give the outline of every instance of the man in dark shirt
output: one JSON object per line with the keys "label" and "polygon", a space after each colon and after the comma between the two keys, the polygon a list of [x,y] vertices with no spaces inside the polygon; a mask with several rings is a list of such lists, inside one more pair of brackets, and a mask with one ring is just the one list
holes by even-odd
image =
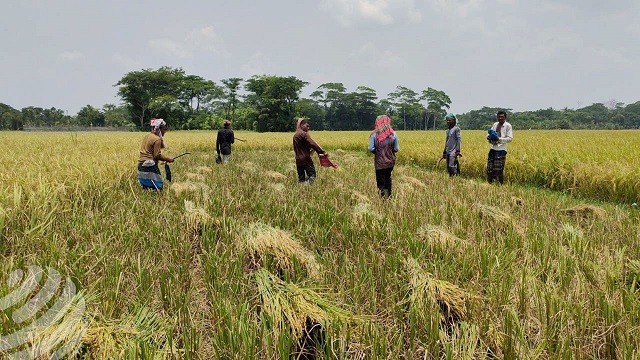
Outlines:
{"label": "man in dark shirt", "polygon": [[223,128],[218,131],[216,142],[216,149],[218,157],[220,158],[222,163],[227,164],[230,158],[231,154],[231,144],[233,144],[235,140],[234,133],[230,128],[231,122],[230,120],[224,120],[223,124]]}
{"label": "man in dark shirt", "polygon": [[319,154],[327,154],[310,136],[308,132],[310,127],[309,119],[299,118],[297,121],[297,126],[296,131],[293,137],[293,149],[295,154],[295,158],[299,183],[311,183],[315,180],[316,174],[314,164],[311,155],[311,150],[315,150]]}

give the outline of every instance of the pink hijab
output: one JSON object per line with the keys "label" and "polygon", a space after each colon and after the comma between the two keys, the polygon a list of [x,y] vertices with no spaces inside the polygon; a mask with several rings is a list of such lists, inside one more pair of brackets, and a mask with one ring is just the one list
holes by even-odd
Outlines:
{"label": "pink hijab", "polygon": [[376,134],[376,144],[381,142],[388,137],[395,134],[395,132],[391,126],[391,118],[386,115],[379,115],[376,119],[373,131],[371,132]]}

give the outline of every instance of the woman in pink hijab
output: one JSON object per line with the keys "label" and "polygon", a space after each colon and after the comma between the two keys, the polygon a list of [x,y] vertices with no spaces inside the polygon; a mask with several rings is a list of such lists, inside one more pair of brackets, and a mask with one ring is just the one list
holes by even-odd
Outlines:
{"label": "woman in pink hijab", "polygon": [[379,115],[375,122],[374,128],[370,136],[368,150],[374,154],[374,165],[376,177],[376,181],[379,193],[382,198],[388,198],[391,196],[392,184],[391,174],[395,165],[396,158],[396,154],[399,150],[399,143],[398,138],[391,125],[391,118],[386,115]]}

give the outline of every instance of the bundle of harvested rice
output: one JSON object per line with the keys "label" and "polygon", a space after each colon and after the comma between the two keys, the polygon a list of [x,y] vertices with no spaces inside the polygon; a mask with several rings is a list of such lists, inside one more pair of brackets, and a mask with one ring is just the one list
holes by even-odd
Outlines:
{"label": "bundle of harvested rice", "polygon": [[209,186],[207,184],[200,182],[184,181],[186,182],[176,182],[172,183],[171,188],[177,195],[184,193],[193,192],[197,192],[201,191],[206,194],[208,194],[210,190]]}
{"label": "bundle of harvested rice", "polygon": [[484,219],[491,221],[500,222],[511,222],[511,217],[510,215],[495,207],[483,204],[477,203],[472,206],[479,211],[480,216]]}
{"label": "bundle of harvested rice", "polygon": [[399,177],[399,182],[402,184],[406,183],[407,184],[414,188],[416,187],[425,188],[426,184],[420,180],[416,178],[407,175],[403,175]]}
{"label": "bundle of harvested rice", "polygon": [[353,219],[354,223],[361,225],[365,223],[367,219],[371,219],[375,221],[378,221],[382,219],[382,215],[373,209],[372,205],[367,202],[362,202],[355,205],[353,212]]}
{"label": "bundle of harvested rice", "polygon": [[304,334],[308,323],[318,324],[324,329],[328,329],[330,325],[339,326],[357,319],[354,315],[329,301],[312,289],[300,287],[292,283],[285,282],[264,269],[260,269],[254,274],[261,303],[261,316],[267,316],[273,325],[272,330],[277,337],[284,331],[289,331],[294,338],[301,338]]}
{"label": "bundle of harvested rice", "polygon": [[279,172],[269,170],[265,172],[267,176],[275,180],[285,180],[287,177],[283,174]]}
{"label": "bundle of harvested rice", "polygon": [[561,209],[561,212],[567,215],[585,219],[590,218],[597,218],[601,219],[606,217],[606,211],[599,207],[593,205],[587,204],[580,204],[582,205],[577,205],[569,208]]}
{"label": "bundle of harvested rice", "polygon": [[99,358],[107,359],[110,358],[121,358],[126,352],[135,353],[137,347],[143,344],[150,348],[154,348],[167,355],[178,352],[177,350],[168,348],[170,345],[166,338],[166,334],[170,333],[171,326],[157,315],[146,308],[140,308],[134,315],[118,320],[101,323],[93,323],[89,326],[82,339],[83,343],[90,349],[89,353]]}
{"label": "bundle of harvested rice", "polygon": [[294,272],[294,262],[299,263],[304,269],[309,277],[314,278],[319,278],[320,274],[320,266],[311,252],[306,249],[290,236],[287,232],[267,225],[262,223],[252,223],[242,230],[239,239],[239,245],[247,254],[252,268],[257,268],[261,266],[260,261],[268,257],[274,262],[278,271],[283,271]]}
{"label": "bundle of harvested rice", "polygon": [[467,301],[475,297],[457,286],[446,281],[437,279],[430,273],[423,270],[416,259],[410,258],[404,261],[410,275],[409,286],[410,293],[408,298],[409,309],[425,319],[428,319],[428,313],[431,307],[430,304],[434,304],[438,305],[440,312],[440,319],[442,324],[449,325],[465,319],[467,314]]}
{"label": "bundle of harvested rice", "polygon": [[460,250],[466,245],[466,241],[461,239],[456,236],[452,234],[446,229],[440,226],[432,225],[428,224],[420,227],[417,231],[417,236],[419,239],[429,243],[431,245],[438,245],[450,248],[455,248]]}

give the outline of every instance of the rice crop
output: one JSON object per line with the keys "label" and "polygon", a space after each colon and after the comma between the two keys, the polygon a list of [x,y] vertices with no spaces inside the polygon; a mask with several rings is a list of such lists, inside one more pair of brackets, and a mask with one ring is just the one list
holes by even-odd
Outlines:
{"label": "rice crop", "polygon": [[[382,200],[377,193],[372,156],[366,150],[367,132],[312,132],[312,137],[328,151],[339,169],[319,168],[316,182],[308,186],[297,184],[290,133],[237,133],[246,141],[234,145],[231,161],[225,166],[215,164],[215,131],[168,132],[166,154],[192,153],[172,163],[173,181],[161,192],[143,191],[137,183],[135,166],[143,133],[38,133],[0,132],[4,152],[0,153],[0,299],[15,289],[9,273],[33,265],[53,268],[70,279],[86,302],[78,358],[197,359],[272,359],[312,357],[323,359],[632,359],[640,357],[640,209],[630,204],[639,200],[639,161],[632,153],[637,147],[637,131],[520,131],[516,127],[514,141],[509,144],[505,185],[487,184],[484,175],[487,147],[483,132],[463,131],[462,176],[450,178],[438,161],[445,136],[438,132],[399,132],[400,150],[393,174],[393,195]],[[12,316],[29,298],[0,309],[0,337],[25,327]],[[75,328],[44,334],[48,342],[70,338]],[[8,357],[13,349],[0,348],[0,358]],[[629,151],[614,155],[614,148]]]}

